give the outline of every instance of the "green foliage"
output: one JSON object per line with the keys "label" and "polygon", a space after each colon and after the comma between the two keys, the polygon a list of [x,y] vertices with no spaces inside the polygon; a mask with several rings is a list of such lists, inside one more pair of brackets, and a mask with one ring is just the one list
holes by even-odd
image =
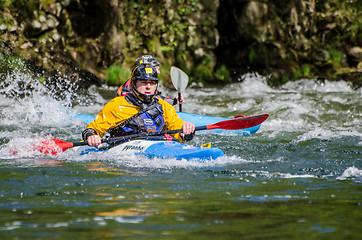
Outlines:
{"label": "green foliage", "polygon": [[232,79],[229,72],[228,68],[224,65],[220,66],[219,68],[215,69],[209,64],[211,63],[207,63],[207,58],[206,58],[203,63],[199,64],[198,65],[193,67],[191,70],[190,78],[191,82],[208,83],[228,83],[232,82]]}
{"label": "green foliage", "polygon": [[166,85],[164,86],[168,86],[172,85],[170,77],[170,69],[171,67],[169,63],[165,61],[160,66],[160,74],[158,75],[160,83],[161,82]]}
{"label": "green foliage", "polygon": [[[214,78],[211,64],[211,57],[206,55],[207,56],[203,56],[200,63],[195,66],[195,65],[192,66],[191,71],[191,76],[190,80],[193,82],[199,82],[203,83],[208,82]],[[184,56],[185,60],[187,60],[185,53],[183,51],[182,56]]]}
{"label": "green foliage", "polygon": [[213,77],[213,76],[212,72],[210,68],[204,65],[201,64],[196,67],[196,68],[193,72],[192,77],[190,78],[192,82],[199,82],[204,83],[210,81]]}
{"label": "green foliage", "polygon": [[250,53],[249,54],[249,60],[250,62],[254,62],[258,57],[254,49],[251,49]]}
{"label": "green foliage", "polygon": [[[345,43],[347,42],[351,45],[359,45],[361,37],[362,21],[361,14],[362,4],[361,0],[352,0],[348,1],[342,0],[330,0],[326,1],[316,1],[316,11],[320,18],[317,22],[321,27],[318,33],[322,36],[326,36],[325,40],[331,43],[332,45],[340,47],[345,47]],[[328,35],[329,31],[332,33]],[[329,25],[331,27],[326,27]]]}
{"label": "green foliage", "polygon": [[165,46],[160,46],[160,50],[163,52],[170,52],[174,51],[174,47],[170,46],[163,45]]}
{"label": "green foliage", "polygon": [[149,39],[146,43],[147,49],[151,52],[157,52],[160,48],[161,47],[160,44],[159,39],[154,37],[155,38]]}
{"label": "green foliage", "polygon": [[228,83],[232,82],[232,78],[231,77],[228,69],[226,65],[224,65],[224,64],[217,68],[214,68],[211,56],[207,55],[203,57],[201,63],[195,66],[192,66],[191,71],[191,75],[190,79],[192,82],[209,83]]}
{"label": "green foliage", "polygon": [[336,62],[340,63],[342,59],[343,55],[341,52],[336,49],[335,49],[331,47],[331,48],[328,49],[329,57],[328,61]]}
{"label": "green foliage", "polygon": [[266,81],[269,86],[278,87],[279,87],[283,84],[286,83],[292,79],[292,77],[286,76],[279,73],[274,72],[274,74],[270,74],[270,75],[266,77]]}
{"label": "green foliage", "polygon": [[38,78],[41,83],[44,84],[46,82],[46,78],[43,76],[39,76]]}
{"label": "green foliage", "polygon": [[221,66],[221,67],[217,69],[215,73],[215,77],[216,79],[221,81],[225,83],[229,83],[232,82],[232,79],[228,70],[226,66],[224,65]]}
{"label": "green foliage", "polygon": [[293,78],[294,80],[302,78],[306,78],[310,77],[310,67],[306,64],[303,65],[293,73]]}
{"label": "green foliage", "polygon": [[282,82],[283,84],[288,82],[289,80],[289,78],[285,76],[282,77]]}
{"label": "green foliage", "polygon": [[4,73],[15,70],[18,71],[25,71],[26,69],[27,68],[25,59],[22,58],[17,56],[10,55],[0,52],[0,71]]}
{"label": "green foliage", "polygon": [[21,14],[18,15],[18,16],[25,19],[33,16],[35,10],[36,11],[39,7],[39,0],[35,1],[19,0],[7,0],[4,5],[10,8],[21,9]]}
{"label": "green foliage", "polygon": [[282,80],[278,77],[271,75],[270,75],[266,77],[266,81],[269,86],[278,86],[280,85]]}
{"label": "green foliage", "polygon": [[107,70],[105,76],[105,80],[107,84],[113,86],[117,86],[123,84],[129,79],[130,75],[131,75],[129,71],[125,69],[120,66],[112,65]]}

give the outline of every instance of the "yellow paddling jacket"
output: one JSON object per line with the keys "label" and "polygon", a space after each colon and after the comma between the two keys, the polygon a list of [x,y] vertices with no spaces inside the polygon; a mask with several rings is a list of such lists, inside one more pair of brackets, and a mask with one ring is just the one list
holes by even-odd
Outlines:
{"label": "yellow paddling jacket", "polygon": [[[96,131],[96,133],[102,137],[109,130],[114,128],[136,114],[142,109],[141,106],[137,106],[132,104],[126,100],[126,96],[120,96],[113,99],[104,106],[100,113],[98,113],[94,121],[87,125],[87,129],[92,129]],[[162,114],[164,120],[165,130],[170,130],[181,129],[184,122],[177,114],[175,108],[167,102],[161,99],[157,99],[162,106],[163,113]],[[173,136],[182,142],[181,136],[178,134],[173,134]]]}

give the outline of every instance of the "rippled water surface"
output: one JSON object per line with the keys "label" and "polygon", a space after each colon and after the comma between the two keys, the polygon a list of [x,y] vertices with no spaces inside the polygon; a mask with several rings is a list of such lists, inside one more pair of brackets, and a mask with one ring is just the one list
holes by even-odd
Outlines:
{"label": "rippled water surface", "polygon": [[[224,151],[226,155],[210,162],[186,161],[171,159],[147,159],[141,156],[115,156],[108,153],[78,156],[66,152],[57,156],[49,156],[29,150],[29,146],[46,138],[56,138],[70,142],[79,141],[81,132],[86,126],[85,122],[73,117],[79,114],[96,114],[115,93],[117,88],[93,87],[88,90],[76,90],[66,87],[57,91],[49,91],[27,74],[13,73],[2,84],[0,90],[0,239],[107,239],[114,238],[137,239],[360,239],[362,219],[362,94],[361,89],[352,90],[346,82],[318,82],[311,80],[302,80],[288,83],[279,89],[272,89],[265,84],[263,78],[257,75],[245,75],[243,82],[229,85],[219,89],[189,85],[184,94],[186,100],[183,111],[222,117],[232,117],[239,114],[248,115],[267,113],[271,114],[255,135],[247,137],[228,133],[219,134],[206,132],[198,133],[190,144],[199,146],[208,142]],[[32,82],[32,91],[20,88],[22,82]],[[15,146],[20,150],[16,156],[8,150]],[[173,90],[161,89],[172,96],[177,94]]]}

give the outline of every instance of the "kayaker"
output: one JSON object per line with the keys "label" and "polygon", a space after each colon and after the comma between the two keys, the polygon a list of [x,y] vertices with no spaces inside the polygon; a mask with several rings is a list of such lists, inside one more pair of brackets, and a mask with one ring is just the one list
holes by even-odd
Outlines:
{"label": "kayaker", "polygon": [[[159,62],[156,58],[151,55],[143,55],[136,60],[134,64],[134,68],[142,64],[146,65],[150,65],[154,67],[156,70],[158,75],[159,73],[160,75],[160,71],[159,67],[160,63]],[[131,78],[118,88],[117,92],[117,96],[125,96],[130,93],[132,92],[131,87]],[[180,99],[179,101],[177,97],[176,98],[172,98],[168,96],[162,96],[160,92],[158,90],[156,96],[166,101],[172,105],[180,104],[184,103],[184,98],[181,94]]]}
{"label": "kayaker", "polygon": [[124,96],[120,96],[113,99],[105,105],[101,112],[97,114],[96,119],[88,125],[82,134],[83,140],[87,141],[88,145],[102,147],[101,138],[107,133],[110,137],[114,137],[145,132],[157,132],[165,130],[170,130],[181,129],[184,131],[180,134],[175,134],[172,136],[182,142],[191,140],[194,136],[195,126],[193,123],[185,122],[178,116],[174,107],[163,99],[156,97],[158,85],[158,76],[157,71],[153,66],[141,64],[134,69],[131,78],[131,83],[130,88],[132,92]]}

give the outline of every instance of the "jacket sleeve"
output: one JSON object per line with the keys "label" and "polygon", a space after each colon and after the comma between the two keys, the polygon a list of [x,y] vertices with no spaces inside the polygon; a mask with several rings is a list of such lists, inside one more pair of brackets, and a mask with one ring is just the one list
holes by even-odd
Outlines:
{"label": "jacket sleeve", "polygon": [[[162,103],[164,114],[164,118],[166,126],[166,129],[164,130],[171,130],[182,129],[182,125],[186,122],[184,121],[180,118],[176,112],[175,108],[167,102],[163,100],[160,100],[161,104]],[[173,134],[173,136],[181,142],[183,142],[183,140],[180,135],[181,134]]]}
{"label": "jacket sleeve", "polygon": [[124,104],[124,97],[116,97],[105,105],[103,109],[97,115],[94,121],[87,125],[86,129],[90,128],[95,130],[98,135],[102,137],[110,128],[114,128],[126,119],[133,115],[137,111],[128,104]]}

